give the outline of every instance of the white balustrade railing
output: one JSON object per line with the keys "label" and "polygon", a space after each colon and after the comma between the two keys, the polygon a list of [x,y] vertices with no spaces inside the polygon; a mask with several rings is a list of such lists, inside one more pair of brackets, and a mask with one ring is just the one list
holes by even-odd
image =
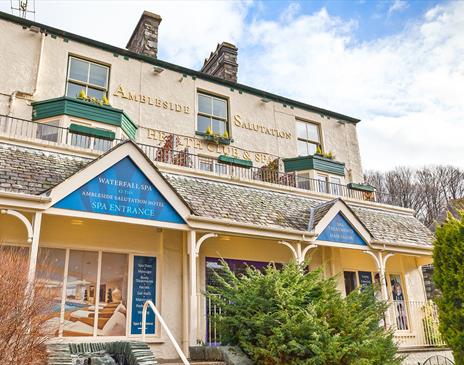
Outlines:
{"label": "white balustrade railing", "polygon": [[[439,322],[437,306],[433,301],[392,301],[389,306],[388,313],[391,324],[395,330],[395,338],[398,343],[399,347],[442,347],[446,345],[439,331]],[[216,323],[216,318],[221,315],[222,311],[210,298],[207,298],[206,307],[206,343],[213,346],[221,344],[221,335]]]}
{"label": "white balustrade railing", "polygon": [[206,324],[207,328],[206,343],[210,346],[216,346],[221,344],[221,337],[220,332],[218,329],[216,320],[218,316],[222,315],[222,309],[218,305],[214,303],[210,297],[207,297],[206,308]]}
{"label": "white balustrade railing", "polygon": [[182,361],[184,365],[190,365],[189,361],[178,344],[169,328],[156,307],[152,301],[150,299],[144,303],[142,314],[142,340],[145,341],[146,337],[146,320],[148,307],[154,311],[155,317],[159,322],[165,331],[168,337],[172,343],[175,349]]}
{"label": "white balustrade railing", "polygon": [[392,326],[395,330],[395,336],[400,347],[441,347],[446,345],[439,331],[439,325],[438,310],[436,304],[432,301],[391,301],[388,312]]}

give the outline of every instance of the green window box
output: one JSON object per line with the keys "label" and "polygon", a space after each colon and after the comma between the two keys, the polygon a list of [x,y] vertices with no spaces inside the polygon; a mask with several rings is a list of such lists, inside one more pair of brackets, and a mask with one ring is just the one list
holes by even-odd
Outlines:
{"label": "green window box", "polygon": [[77,124],[71,124],[69,128],[69,131],[73,133],[103,139],[113,141],[115,138],[115,134],[113,131],[95,128],[85,126]]}
{"label": "green window box", "polygon": [[231,156],[225,155],[221,155],[217,158],[219,162],[227,164],[246,168],[250,168],[254,166],[253,165],[252,161],[248,160],[235,158]]}
{"label": "green window box", "polygon": [[285,168],[285,172],[289,172],[310,170],[314,170],[331,174],[335,175],[344,176],[345,174],[345,163],[337,161],[318,155],[311,155],[307,156],[283,159],[284,166]]}

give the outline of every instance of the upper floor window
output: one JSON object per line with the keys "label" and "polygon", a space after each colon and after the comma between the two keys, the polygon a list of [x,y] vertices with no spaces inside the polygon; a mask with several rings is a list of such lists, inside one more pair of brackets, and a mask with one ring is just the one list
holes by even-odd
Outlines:
{"label": "upper floor window", "polygon": [[317,149],[317,145],[321,145],[320,129],[318,124],[297,120],[296,125],[297,132],[298,156],[306,156],[315,154]]}
{"label": "upper floor window", "polygon": [[108,86],[109,67],[89,61],[70,56],[69,59],[68,73],[66,89],[66,96],[73,97],[77,97],[82,90],[85,92],[87,96],[91,98],[94,97],[99,100],[103,99],[103,96],[107,96]]}
{"label": "upper floor window", "polygon": [[228,129],[228,109],[227,100],[222,98],[201,93],[198,93],[198,104],[197,127],[197,131],[205,134],[209,128],[213,134],[217,134],[223,136]]}

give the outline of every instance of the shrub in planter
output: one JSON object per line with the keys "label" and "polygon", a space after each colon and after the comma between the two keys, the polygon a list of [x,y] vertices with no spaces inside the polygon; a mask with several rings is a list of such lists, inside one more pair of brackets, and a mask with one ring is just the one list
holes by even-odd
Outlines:
{"label": "shrub in planter", "polygon": [[217,286],[208,288],[206,295],[222,309],[222,314],[218,316],[217,323],[225,344],[239,345],[256,364],[268,365],[399,365],[402,359],[396,355],[397,348],[393,341],[392,333],[384,330],[381,324],[386,308],[386,304],[375,299],[374,288],[353,292],[344,299],[336,287],[335,279],[325,279],[319,270],[307,272],[295,264],[289,264],[279,270],[271,265],[262,272],[249,267],[242,276],[237,277],[228,269],[216,276]]}

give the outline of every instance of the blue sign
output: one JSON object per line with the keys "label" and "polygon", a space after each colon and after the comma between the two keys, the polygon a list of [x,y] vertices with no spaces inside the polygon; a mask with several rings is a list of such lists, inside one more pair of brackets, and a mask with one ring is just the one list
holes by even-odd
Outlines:
{"label": "blue sign", "polygon": [[[133,278],[132,289],[131,334],[142,334],[142,312],[144,303],[148,300],[152,300],[156,306],[156,257],[134,256]],[[146,334],[155,334],[155,316],[152,310],[148,307],[147,315],[146,330]]]}
{"label": "blue sign", "polygon": [[360,245],[367,245],[365,241],[362,238],[356,231],[348,222],[342,214],[338,213],[332,220],[324,230],[318,237],[318,240],[325,241],[343,243],[353,244]]}
{"label": "blue sign", "polygon": [[161,194],[129,157],[124,158],[55,204],[54,207],[59,208],[105,214],[153,220],[175,223],[184,223],[183,219]]}
{"label": "blue sign", "polygon": [[359,271],[358,274],[359,283],[361,287],[361,289],[365,288],[373,284],[372,277],[372,273],[370,272],[363,271]]}

